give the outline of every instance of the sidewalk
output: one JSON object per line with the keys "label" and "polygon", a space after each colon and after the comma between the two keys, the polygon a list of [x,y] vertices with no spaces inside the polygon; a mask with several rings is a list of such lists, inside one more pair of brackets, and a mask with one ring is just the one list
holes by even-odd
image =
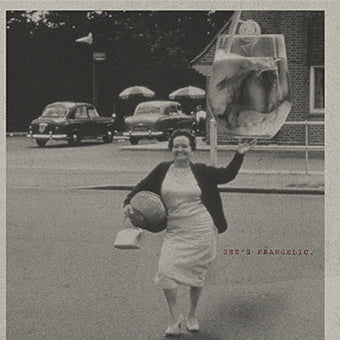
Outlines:
{"label": "sidewalk", "polygon": [[[240,193],[267,194],[292,194],[297,195],[301,194],[310,195],[324,195],[324,180],[323,175],[282,175],[284,174],[276,175],[257,174],[247,173],[241,170],[236,179],[227,184],[218,186],[221,192]],[[92,185],[76,187],[72,189],[86,189],[109,190],[131,190],[147,173],[142,175],[130,176],[128,178],[123,175],[117,175],[116,173],[113,181],[111,180],[109,185]]]}
{"label": "sidewalk", "polygon": [[[251,149],[253,151],[305,151],[306,147],[303,145],[285,145],[270,144],[266,145],[257,145]],[[127,150],[167,150],[167,142],[158,142],[156,143],[151,143],[136,145],[130,145],[122,147],[122,149]],[[206,151],[210,151],[210,146],[200,138],[197,138],[197,150]],[[237,145],[229,144],[231,145],[222,145],[218,146],[218,150],[237,150]],[[309,145],[307,150],[311,152],[316,151],[324,151],[324,146],[314,145]],[[123,140],[127,138],[117,136],[116,139],[119,140]]]}
{"label": "sidewalk", "polygon": [[[323,147],[315,147],[310,151],[309,168],[308,175],[305,170],[304,147],[298,146],[258,145],[248,153],[245,161],[236,179],[225,185],[219,186],[221,192],[269,193],[280,194],[299,194],[324,195],[324,172]],[[118,147],[120,150],[128,152],[138,151],[139,152],[146,151],[145,155],[152,151],[163,151],[167,150],[167,142],[146,142],[139,145],[126,145]],[[114,179],[116,184],[107,186],[95,187],[98,189],[120,189],[129,190],[144,176],[138,175],[127,178],[122,174]],[[218,156],[219,163],[225,164],[223,158],[230,158],[233,152],[237,149],[237,145],[228,145],[219,147]],[[210,150],[208,145],[202,141],[198,141],[197,150],[200,154],[198,161],[210,162]]]}

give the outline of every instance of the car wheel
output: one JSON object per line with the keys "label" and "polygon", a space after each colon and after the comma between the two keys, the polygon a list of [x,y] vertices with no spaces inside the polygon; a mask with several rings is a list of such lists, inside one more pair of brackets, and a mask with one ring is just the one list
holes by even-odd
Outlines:
{"label": "car wheel", "polygon": [[135,137],[130,137],[130,144],[133,145],[137,145],[139,143],[139,139]]}
{"label": "car wheel", "polygon": [[69,142],[68,140],[69,145],[79,145],[81,141],[81,139],[79,133],[79,132],[74,131],[70,136]]}
{"label": "car wheel", "polygon": [[44,147],[46,144],[48,140],[49,139],[36,139],[36,142],[39,147]]}
{"label": "car wheel", "polygon": [[104,143],[112,143],[113,139],[113,132],[111,130],[107,130],[106,133],[106,134],[103,138]]}

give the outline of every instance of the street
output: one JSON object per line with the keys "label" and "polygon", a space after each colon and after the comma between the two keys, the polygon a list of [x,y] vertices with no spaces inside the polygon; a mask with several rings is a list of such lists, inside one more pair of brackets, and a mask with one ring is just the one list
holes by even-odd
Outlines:
{"label": "street", "polygon": [[[170,159],[171,153],[127,151],[120,149],[118,142],[104,145],[100,142],[85,142],[82,146],[70,148],[60,143],[41,149],[24,138],[7,138],[7,339],[161,339],[168,322],[168,311],[162,291],[154,285],[153,279],[156,272],[163,234],[143,234],[142,249],[131,251],[113,249],[114,236],[122,226],[122,203],[128,191],[122,190],[80,189],[98,186],[118,181],[122,184],[133,184],[160,161]],[[324,293],[324,196],[222,193],[222,199],[229,226],[228,232],[218,235],[218,256],[210,270],[197,313],[202,330],[197,334],[185,333],[181,339],[323,339],[324,329],[323,297]],[[249,154],[243,167],[268,168],[269,155],[262,157],[262,161]],[[179,293],[179,303],[184,314],[187,310],[188,290],[182,287]],[[195,161],[206,160],[206,155],[198,152]],[[270,161],[275,168],[287,155],[280,159]],[[319,166],[320,159],[314,159],[314,166]],[[222,157],[230,158],[231,152]]]}
{"label": "street", "polygon": [[[131,150],[127,151],[122,148],[130,145],[128,141],[105,144],[101,141],[85,141],[78,147],[68,147],[66,142],[49,142],[46,148],[38,148],[34,141],[24,137],[7,138],[7,187],[62,188],[109,185],[116,184],[134,184],[141,179],[155,166],[161,161],[171,160],[171,152],[162,150],[150,151]],[[250,185],[254,180],[248,175],[242,173],[250,170],[261,172],[271,171],[276,172],[286,171],[295,172],[304,170],[304,153],[300,151],[263,151],[247,153],[240,173],[235,180],[228,184],[232,186],[244,184]],[[322,174],[315,176],[305,176],[287,175],[288,180],[287,185],[293,186],[300,182],[311,187],[323,186],[324,176]],[[315,171],[324,172],[324,152],[311,152],[309,156],[309,167],[311,172]],[[282,185],[282,176],[264,174],[265,176],[258,176],[256,180],[261,180],[261,185]],[[209,152],[197,150],[194,154],[192,161],[210,163]],[[218,159],[218,166],[226,165],[232,158],[234,151],[219,152]],[[144,140],[139,144],[146,145],[156,143],[153,141]]]}

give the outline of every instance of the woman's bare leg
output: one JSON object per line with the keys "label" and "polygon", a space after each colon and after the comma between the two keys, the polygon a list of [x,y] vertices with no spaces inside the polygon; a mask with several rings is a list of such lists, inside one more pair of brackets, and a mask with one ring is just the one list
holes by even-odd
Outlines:
{"label": "woman's bare leg", "polygon": [[177,288],[173,288],[175,289],[163,289],[168,305],[171,317],[173,323],[177,322],[177,321],[179,317],[177,303]]}
{"label": "woman's bare leg", "polygon": [[198,303],[203,287],[190,287],[190,309],[188,315],[188,319],[191,319],[196,318],[196,311]]}

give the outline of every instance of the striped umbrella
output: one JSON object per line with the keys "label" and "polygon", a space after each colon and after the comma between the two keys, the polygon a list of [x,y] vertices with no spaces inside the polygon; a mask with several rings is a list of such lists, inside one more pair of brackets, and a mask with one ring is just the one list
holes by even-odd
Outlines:
{"label": "striped umbrella", "polygon": [[177,100],[185,98],[192,99],[202,99],[205,97],[206,93],[206,91],[200,88],[192,86],[188,86],[179,89],[169,94],[169,99],[173,100]]}
{"label": "striped umbrella", "polygon": [[124,99],[125,100],[133,98],[140,97],[152,98],[155,96],[155,92],[143,86],[133,86],[128,88],[127,88],[120,93],[119,96],[120,99]]}

